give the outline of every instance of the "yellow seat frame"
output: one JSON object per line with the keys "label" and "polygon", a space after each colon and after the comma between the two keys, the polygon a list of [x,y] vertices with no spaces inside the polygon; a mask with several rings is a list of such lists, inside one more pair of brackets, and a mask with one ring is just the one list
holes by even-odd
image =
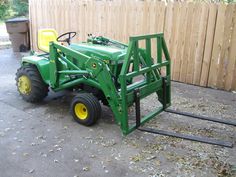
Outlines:
{"label": "yellow seat frame", "polygon": [[38,30],[38,48],[43,51],[47,53],[49,53],[49,43],[52,42],[56,42],[56,40],[58,36],[58,34],[56,30],[54,29],[42,29]]}

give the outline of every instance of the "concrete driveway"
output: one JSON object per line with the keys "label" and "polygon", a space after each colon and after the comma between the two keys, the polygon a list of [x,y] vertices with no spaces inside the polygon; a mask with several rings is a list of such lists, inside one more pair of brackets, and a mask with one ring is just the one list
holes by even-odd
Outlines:
{"label": "concrete driveway", "polygon": [[[16,90],[15,81],[15,74],[16,70],[20,65],[20,59],[21,55],[12,53],[11,49],[0,50],[0,77],[1,81],[0,88],[0,177],[72,177],[76,176],[85,177],[110,177],[127,176],[131,177],[138,176],[142,177],[153,176],[184,176],[188,177],[193,176],[199,177],[200,176],[232,176],[236,175],[236,148],[227,148],[156,135],[136,131],[128,136],[123,137],[119,128],[114,122],[112,113],[107,107],[103,107],[102,117],[96,125],[88,128],[78,124],[73,120],[69,113],[69,106],[72,96],[70,93],[51,93],[41,104],[31,104],[24,101],[20,98]],[[236,94],[233,93],[176,83],[173,83],[172,91],[173,99],[173,107],[183,110],[213,116],[236,120]],[[159,115],[153,120],[149,122],[146,126],[178,132],[203,136],[207,136],[234,142],[236,141],[236,128],[232,126],[221,125],[216,123],[208,123],[198,120],[192,120],[164,113]],[[143,113],[149,112],[152,107],[150,103],[156,103],[154,98],[149,98],[143,102]]]}
{"label": "concrete driveway", "polygon": [[5,23],[0,23],[0,50],[2,49],[9,48],[11,44],[10,40],[9,39],[9,35],[8,35]]}

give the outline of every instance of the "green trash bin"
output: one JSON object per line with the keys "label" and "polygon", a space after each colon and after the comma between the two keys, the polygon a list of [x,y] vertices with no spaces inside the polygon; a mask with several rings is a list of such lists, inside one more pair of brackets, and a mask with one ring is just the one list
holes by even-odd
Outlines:
{"label": "green trash bin", "polygon": [[9,38],[12,44],[13,51],[16,52],[24,52],[28,51],[30,47],[29,32],[29,20],[26,18],[12,18],[14,19],[10,19],[5,22],[7,30],[7,31],[9,34]]}

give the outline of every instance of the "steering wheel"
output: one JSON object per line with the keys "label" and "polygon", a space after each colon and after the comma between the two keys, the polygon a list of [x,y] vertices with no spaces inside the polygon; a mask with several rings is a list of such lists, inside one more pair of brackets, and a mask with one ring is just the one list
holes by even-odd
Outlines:
{"label": "steering wheel", "polygon": [[57,36],[57,40],[56,38],[57,42],[67,42],[69,46],[71,41],[71,40],[74,36],[75,38],[75,35],[78,33],[74,32],[69,32],[65,33],[61,35],[58,37]]}

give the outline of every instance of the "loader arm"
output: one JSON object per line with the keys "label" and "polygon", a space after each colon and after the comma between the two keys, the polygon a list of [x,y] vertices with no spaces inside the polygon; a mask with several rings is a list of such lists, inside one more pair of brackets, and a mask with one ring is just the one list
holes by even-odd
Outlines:
{"label": "loader arm", "polygon": [[[94,87],[102,91],[104,94],[114,114],[116,122],[119,124],[121,115],[121,106],[120,102],[121,98],[116,87],[115,86],[111,76],[110,70],[105,62],[94,57],[90,57],[79,52],[64,46],[55,43],[51,43],[50,48],[50,84],[53,90],[57,91],[72,87],[76,85],[84,84],[89,86]],[[58,66],[62,60],[66,65],[61,71]],[[63,80],[58,78],[69,78]]]}

